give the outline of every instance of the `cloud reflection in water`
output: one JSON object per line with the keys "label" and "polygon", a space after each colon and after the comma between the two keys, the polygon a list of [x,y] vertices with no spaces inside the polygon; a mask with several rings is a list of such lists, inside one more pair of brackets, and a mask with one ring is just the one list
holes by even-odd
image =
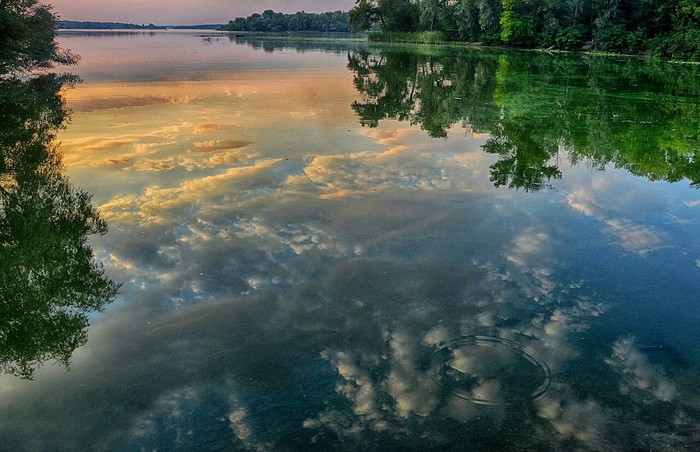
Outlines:
{"label": "cloud reflection in water", "polygon": [[[611,170],[605,191],[584,184],[588,171],[566,167],[558,190],[530,193],[492,189],[488,169],[494,158],[480,151],[486,137],[464,133],[460,126],[448,131],[447,138],[432,141],[421,130],[388,120],[375,129],[360,129],[350,107],[355,96],[348,75],[336,68],[320,74],[264,72],[240,74],[240,80],[205,80],[183,84],[127,85],[111,102],[109,85],[95,87],[102,99],[88,104],[90,85],[79,91],[74,126],[63,137],[65,157],[75,176],[89,174],[111,233],[96,242],[113,277],[125,281],[121,301],[90,330],[90,342],[76,353],[71,374],[44,367],[33,385],[7,379],[0,380],[0,416],[17,420],[0,432],[11,446],[32,437],[31,447],[78,447],[84,443],[106,448],[190,448],[200,446],[265,450],[281,449],[448,448],[469,443],[476,449],[522,450],[527,448],[614,450],[624,444],[642,448],[681,443],[691,435],[696,406],[680,401],[683,388],[673,381],[686,375],[682,369],[655,364],[633,338],[605,321],[619,301],[604,290],[605,270],[588,264],[597,253],[608,257],[628,249],[627,259],[643,259],[660,250],[664,233],[628,219],[624,212],[604,208],[607,193],[630,188]],[[551,385],[543,395],[514,404],[477,405],[436,384],[431,364],[437,344],[475,335],[525,345],[551,369]],[[463,386],[478,400],[502,400],[514,386],[479,374],[502,368],[513,374],[533,364],[520,356],[462,348],[450,355],[446,365],[474,378]],[[630,400],[643,400],[635,424],[625,423]],[[129,101],[147,93],[155,99],[179,99],[171,102]],[[648,232],[633,240],[632,232]]]}

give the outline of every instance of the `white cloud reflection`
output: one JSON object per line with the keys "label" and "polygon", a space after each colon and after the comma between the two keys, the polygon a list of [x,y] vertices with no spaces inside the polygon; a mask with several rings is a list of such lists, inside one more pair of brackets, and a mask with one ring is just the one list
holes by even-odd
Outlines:
{"label": "white cloud reflection", "polygon": [[633,391],[639,391],[661,401],[668,402],[672,400],[676,393],[676,386],[664,373],[660,367],[652,365],[644,354],[639,350],[639,346],[633,337],[623,337],[618,339],[612,344],[612,355],[604,361],[615,370],[623,375],[620,385],[620,392],[632,395]]}
{"label": "white cloud reflection", "polygon": [[195,207],[205,203],[215,197],[221,197],[232,190],[243,190],[255,187],[255,178],[270,173],[274,165],[278,163],[281,159],[267,159],[254,162],[251,166],[229,168],[221,174],[183,181],[177,188],[163,188],[156,186],[148,187],[143,194],[137,196],[131,195],[115,199],[101,206],[101,212],[108,221],[154,222],[162,223],[184,211],[191,206]]}
{"label": "white cloud reflection", "polygon": [[[50,366],[39,370],[35,385],[0,378],[0,417],[13,420],[13,427],[0,426],[0,434],[12,448],[31,436],[30,449],[72,449],[77,443],[148,449],[152,440],[177,448],[219,439],[213,446],[259,450],[339,446],[356,450],[383,443],[425,450],[448,447],[456,429],[474,440],[473,448],[533,446],[549,449],[610,450],[626,446],[618,435],[622,413],[601,401],[641,395],[645,402],[678,400],[681,390],[662,369],[651,364],[630,338],[617,339],[602,357],[582,338],[607,312],[609,299],[595,292],[584,270],[574,262],[560,228],[539,217],[522,193],[492,192],[486,171],[490,157],[478,149],[484,137],[430,141],[423,132],[395,124],[348,134],[344,115],[332,116],[333,102],[324,109],[284,108],[275,100],[254,115],[218,122],[222,111],[233,113],[238,107],[205,114],[190,110],[200,97],[193,95],[161,119],[169,124],[141,134],[120,127],[111,140],[68,138],[69,148],[90,150],[72,159],[104,176],[140,178],[135,185],[112,190],[100,209],[112,228],[110,234],[96,240],[109,272],[125,283],[121,300],[90,329],[90,342],[75,353],[71,375]],[[533,402],[525,397],[524,411],[504,406],[484,407],[458,396],[436,383],[431,366],[436,343],[480,335],[508,340],[525,346],[552,370],[553,388]],[[573,191],[560,203],[596,220],[624,248],[642,256],[663,246],[663,233],[633,222],[598,199],[600,187]],[[472,399],[497,401],[516,386],[496,377],[478,379],[480,370],[503,366],[517,375],[519,360],[485,350],[459,349],[449,356],[448,367],[478,380],[467,387]],[[582,388],[564,381],[578,359],[595,360],[611,369],[614,396],[604,388]],[[315,130],[289,150],[295,126],[276,122],[281,116],[294,121],[326,121],[322,132]],[[235,101],[254,95],[279,96],[280,84],[256,91],[249,86],[229,87]],[[93,104],[94,109],[151,108],[157,101],[145,105]],[[314,96],[312,82],[293,92],[297,98]],[[558,219],[575,222],[576,216],[554,204]],[[649,422],[637,430],[657,433],[666,426]],[[680,409],[672,421],[688,428]],[[524,432],[520,437],[508,437],[510,431]],[[222,92],[220,83],[208,86]]]}
{"label": "white cloud reflection", "polygon": [[389,340],[391,348],[391,356],[392,362],[391,369],[384,383],[387,393],[392,396],[396,404],[396,415],[405,419],[413,414],[420,416],[427,416],[433,413],[438,404],[438,399],[436,395],[437,389],[430,376],[419,370],[421,365],[417,361],[418,354],[417,350],[421,339],[411,334],[397,332],[392,334]]}
{"label": "white cloud reflection", "polygon": [[625,249],[643,256],[651,252],[659,250],[665,246],[664,235],[651,226],[638,224],[631,220],[617,217],[612,209],[601,206],[595,199],[596,193],[581,188],[567,195],[567,202],[571,207],[587,216],[594,218],[605,225],[604,230],[616,239],[617,243]]}
{"label": "white cloud reflection", "polygon": [[597,401],[590,399],[581,400],[572,395],[570,390],[563,390],[564,394],[556,398],[544,398],[537,401],[538,413],[542,418],[547,419],[556,430],[559,436],[558,441],[574,439],[588,450],[611,451],[620,446],[615,440],[611,426],[612,422],[610,413],[606,412]]}

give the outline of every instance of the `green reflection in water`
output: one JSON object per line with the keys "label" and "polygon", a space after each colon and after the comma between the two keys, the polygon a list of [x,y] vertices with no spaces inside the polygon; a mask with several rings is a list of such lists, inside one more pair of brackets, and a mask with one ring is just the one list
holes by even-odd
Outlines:
{"label": "green reflection in water", "polygon": [[[167,449],[308,450],[464,450],[548,450],[660,450],[693,446],[698,430],[697,317],[697,195],[684,184],[651,184],[618,171],[595,173],[562,165],[557,191],[493,190],[488,166],[502,156],[486,154],[478,147],[498,133],[494,126],[520,117],[522,123],[504,125],[518,161],[535,167],[550,154],[523,154],[527,144],[561,132],[548,124],[522,130],[523,139],[515,142],[515,125],[539,123],[529,113],[545,114],[558,89],[586,92],[589,77],[536,80],[517,56],[457,51],[453,60],[438,54],[426,70],[426,54],[407,55],[409,65],[394,58],[382,78],[367,70],[362,83],[398,93],[392,115],[376,110],[378,130],[355,131],[357,120],[350,111],[352,74],[318,68],[346,66],[347,56],[269,53],[237,45],[235,50],[256,53],[242,67],[269,66],[256,72],[196,62],[193,50],[231,61],[229,47],[193,40],[179,74],[207,83],[147,83],[143,80],[174,80],[161,59],[153,66],[130,59],[110,67],[113,84],[90,87],[89,74],[102,63],[85,57],[87,87],[77,103],[73,129],[82,127],[85,141],[66,136],[74,179],[84,186],[105,182],[103,212],[114,230],[100,243],[110,253],[109,270],[124,277],[123,301],[93,326],[91,339],[69,373],[42,373],[37,385],[8,380],[0,413],[0,443],[17,450],[30,443],[37,449],[94,447],[113,450]],[[133,43],[110,38],[93,45],[120,49],[131,57],[151,60],[163,54],[163,42],[179,49],[184,39],[158,34]],[[598,79],[613,99],[630,97],[613,69],[609,79]],[[399,114],[441,138],[431,139],[419,128],[382,120]],[[517,87],[529,93],[522,105],[502,100]],[[96,150],[123,137],[133,138],[107,155]],[[175,124],[183,126],[155,140],[147,132]],[[476,137],[462,140],[456,126],[464,119]],[[210,159],[223,143],[235,159]],[[192,103],[150,102],[142,99],[175,99],[183,95]],[[139,166],[138,162],[190,162],[186,164]],[[291,70],[311,62],[320,67],[298,73]],[[430,99],[419,97],[430,88],[441,94]],[[377,53],[377,70],[391,61]],[[317,113],[292,118],[288,111]],[[140,177],[144,185],[122,183]],[[422,86],[408,85],[423,76]]]}
{"label": "green reflection in water", "polygon": [[565,158],[574,164],[584,162],[597,170],[612,165],[653,181],[662,180],[673,182],[688,179],[693,186],[700,184],[700,103],[691,100],[700,98],[700,70],[693,66],[653,65],[631,60],[623,62],[599,58],[568,58],[534,54],[497,54],[452,49],[426,53],[403,48],[384,48],[350,52],[347,67],[354,72],[354,84],[365,99],[352,104],[363,125],[375,128],[382,119],[392,118],[417,124],[432,137],[445,137],[450,127],[460,123],[473,131],[491,134],[483,150],[500,158],[490,167],[491,181],[497,186],[535,191],[551,185],[550,181],[562,178],[558,162]]}
{"label": "green reflection in water", "polygon": [[89,194],[72,186],[62,173],[61,157],[52,142],[56,130],[64,124],[67,114],[60,92],[65,87],[79,81],[75,76],[51,74],[28,78],[5,78],[0,81],[0,272],[0,371],[26,378],[32,378],[36,366],[45,361],[55,361],[67,366],[73,351],[87,340],[88,312],[101,309],[116,296],[118,285],[104,276],[103,267],[95,262],[91,248],[87,243],[87,235],[107,233],[107,225],[92,205]]}
{"label": "green reflection in water", "polygon": [[[341,36],[334,38],[328,34],[324,34],[320,36],[308,36],[305,41],[298,38],[291,37],[287,39],[279,36],[251,35],[228,34],[228,39],[233,42],[239,45],[245,44],[256,50],[262,50],[267,53],[281,52],[290,50],[298,53],[315,52],[332,53],[338,55],[344,54],[350,49],[357,49],[365,46],[364,40],[356,38],[348,38]],[[208,44],[212,43],[212,39],[218,40],[217,35],[205,35],[203,38],[203,43]]]}

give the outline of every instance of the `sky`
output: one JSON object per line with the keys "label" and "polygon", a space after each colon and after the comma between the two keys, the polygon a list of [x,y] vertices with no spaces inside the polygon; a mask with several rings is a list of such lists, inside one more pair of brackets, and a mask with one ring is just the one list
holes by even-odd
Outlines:
{"label": "sky", "polygon": [[44,2],[53,5],[55,11],[62,20],[78,20],[124,22],[140,24],[152,23],[160,25],[170,25],[216,23],[226,23],[238,16],[245,16],[268,9],[286,13],[291,13],[299,11],[318,12],[341,10],[349,10],[354,4],[355,0],[147,0],[44,0]]}

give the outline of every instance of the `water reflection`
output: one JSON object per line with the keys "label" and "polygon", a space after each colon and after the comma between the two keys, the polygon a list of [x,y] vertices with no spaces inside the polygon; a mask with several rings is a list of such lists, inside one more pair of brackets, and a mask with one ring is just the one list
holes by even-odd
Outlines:
{"label": "water reflection", "polygon": [[364,125],[376,128],[380,120],[392,118],[418,125],[432,137],[445,137],[449,128],[458,123],[471,131],[488,132],[491,136],[483,147],[484,151],[498,156],[498,161],[490,166],[491,180],[496,187],[504,186],[532,191],[551,186],[551,181],[562,178],[558,163],[563,159],[601,169],[611,165],[651,179],[674,182],[686,179],[694,186],[700,184],[700,167],[698,156],[700,149],[700,108],[696,102],[687,101],[700,94],[698,67],[642,64],[636,61],[618,62],[607,59],[587,59],[515,54],[504,55],[454,51],[419,52],[389,48],[378,52],[367,50],[349,53],[347,66],[355,73],[355,86],[365,99],[352,104]]}
{"label": "water reflection", "polygon": [[[298,53],[315,52],[332,53],[338,55],[347,53],[349,49],[364,47],[364,39],[353,38],[352,35],[342,35],[335,39],[327,35],[315,36],[311,35],[302,41],[292,39],[275,38],[262,36],[248,35],[229,34],[228,39],[240,45],[245,44],[257,50],[262,50],[267,53],[283,52],[292,50]],[[214,40],[219,38],[212,37]]]}
{"label": "water reflection", "polygon": [[52,141],[56,130],[64,124],[66,111],[60,92],[64,87],[75,84],[78,77],[52,74],[33,77],[7,77],[0,80],[0,242],[0,319],[0,371],[32,379],[36,366],[47,361],[55,361],[68,366],[73,351],[87,341],[88,312],[100,310],[115,297],[118,286],[105,276],[102,266],[96,263],[87,240],[87,235],[107,233],[107,226],[91,203],[89,194],[72,186],[63,175],[61,157]]}
{"label": "water reflection", "polygon": [[[466,443],[475,450],[618,450],[692,446],[698,432],[698,308],[699,195],[684,184],[653,183],[612,167],[601,172],[559,161],[556,190],[496,190],[489,179],[500,154],[483,152],[483,146],[498,133],[461,120],[471,116],[501,122],[498,92],[528,74],[504,70],[521,60],[464,50],[436,59],[420,72],[432,76],[417,89],[418,67],[376,53],[360,57],[360,68],[347,71],[348,55],[316,51],[270,54],[234,43],[205,44],[195,35],[177,41],[188,54],[204,49],[222,61],[237,51],[251,63],[222,70],[187,62],[188,76],[147,69],[155,82],[131,75],[132,60],[124,60],[108,81],[89,82],[67,94],[76,116],[61,138],[71,177],[92,192],[112,230],[94,242],[111,276],[124,281],[121,300],[92,325],[89,342],[75,354],[71,373],[41,372],[35,384],[0,378],[0,416],[12,422],[0,424],[3,445],[70,449],[90,445],[103,449],[390,450],[463,450]],[[369,104],[352,82],[381,93],[398,92],[387,116],[376,108],[374,127],[362,127],[352,105]],[[419,98],[433,86],[439,94],[459,85],[440,74],[452,64],[474,82],[447,97]],[[391,63],[391,72],[406,71],[410,78],[392,78],[361,68],[364,60]],[[150,37],[140,44],[146,57],[162,51]],[[426,54],[406,52],[406,61],[424,62]],[[87,61],[89,74],[91,53],[71,44]],[[429,124],[439,139],[432,138],[421,125]],[[688,106],[698,102],[678,91]],[[299,70],[301,61],[317,65]]]}

